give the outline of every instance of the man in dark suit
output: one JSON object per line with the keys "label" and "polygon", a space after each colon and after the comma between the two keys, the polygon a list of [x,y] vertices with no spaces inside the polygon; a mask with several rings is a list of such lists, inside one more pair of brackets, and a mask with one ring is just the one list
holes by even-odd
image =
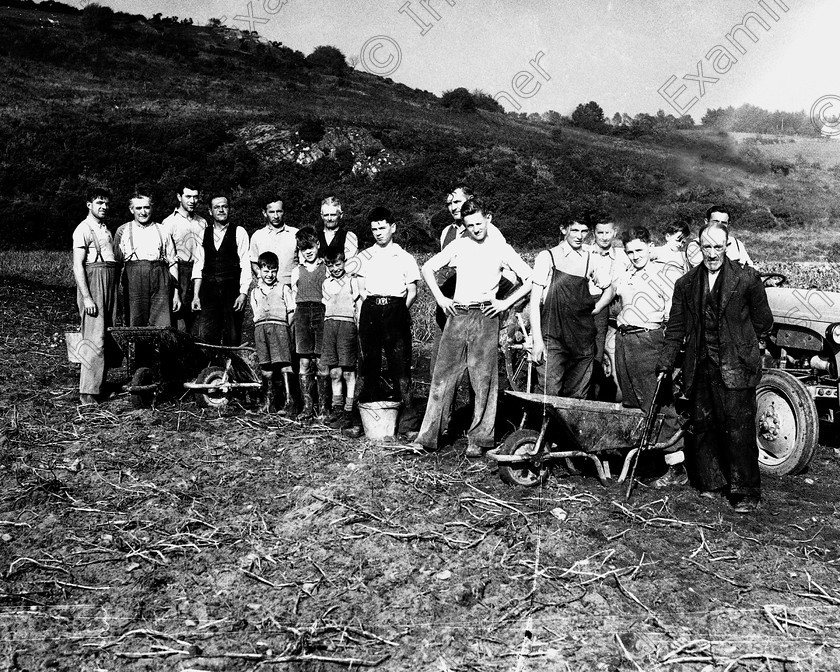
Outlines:
{"label": "man in dark suit", "polygon": [[704,495],[711,496],[714,492],[726,493],[738,513],[752,513],[760,503],[760,476],[755,432],[756,388],[762,374],[759,341],[771,330],[773,319],[762,282],[754,271],[726,258],[728,227],[726,223],[709,222],[699,231],[703,263],[677,280],[663,346],[657,366],[659,372],[671,372],[682,346],[686,348],[683,366],[684,388],[692,407],[692,436],[687,453],[688,465]]}

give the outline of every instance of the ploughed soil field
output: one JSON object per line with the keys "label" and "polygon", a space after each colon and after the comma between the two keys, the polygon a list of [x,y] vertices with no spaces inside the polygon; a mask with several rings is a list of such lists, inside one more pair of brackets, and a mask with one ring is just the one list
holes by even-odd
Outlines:
{"label": "ploughed soil field", "polygon": [[233,403],[221,411],[203,409],[177,391],[149,410],[135,410],[124,393],[96,408],[77,407],[77,369],[67,362],[62,331],[78,323],[73,290],[0,279],[0,626],[0,668],[4,670],[483,670],[840,670],[839,458],[826,435],[806,474],[764,480],[764,503],[754,516],[737,516],[725,500],[704,500],[690,487],[657,491],[639,484],[628,503],[622,486],[603,487],[591,474],[574,475],[560,469],[539,488],[513,488],[502,483],[492,460],[465,460],[463,437],[435,454],[414,455],[401,445],[350,439],[320,426],[304,426],[256,412],[255,405]]}

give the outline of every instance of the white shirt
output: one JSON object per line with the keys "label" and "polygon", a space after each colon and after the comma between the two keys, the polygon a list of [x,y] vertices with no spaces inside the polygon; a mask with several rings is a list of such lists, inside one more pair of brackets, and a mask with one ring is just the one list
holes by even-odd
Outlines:
{"label": "white shirt", "polygon": [[[104,223],[90,215],[77,226],[72,235],[72,244],[74,249],[78,248],[85,249],[85,263],[90,264],[99,261],[114,262],[115,258],[112,235]],[[98,242],[101,256],[97,256],[97,246]]]}
{"label": "white shirt", "polygon": [[611,246],[605,250],[595,243],[588,245],[584,245],[584,249],[590,252],[591,256],[591,262],[595,275],[595,281],[598,286],[604,289],[611,284],[626,270],[630,263],[623,249]]}
{"label": "white shirt", "polygon": [[[443,228],[439,240],[441,249],[443,249],[446,238],[450,231],[454,230],[456,238],[461,237],[466,237],[469,235],[464,227],[463,223],[454,222]],[[497,239],[504,244],[506,240],[500,230],[491,221],[487,227],[487,238],[492,239]]]}
{"label": "white shirt", "polygon": [[[240,294],[247,294],[251,283],[251,270],[249,260],[249,239],[247,231],[239,225],[236,229],[236,245],[240,266],[240,275],[239,284]],[[202,278],[205,260],[203,242],[195,249],[195,258],[192,273],[193,280]],[[228,230],[230,223],[221,228],[214,223],[212,227],[214,248],[218,251]]]}
{"label": "white shirt", "polygon": [[718,277],[720,273],[720,268],[716,271],[711,271],[707,268],[706,270],[708,279],[709,291],[712,290]]}
{"label": "white shirt", "polygon": [[188,218],[177,208],[173,213],[161,222],[164,231],[172,237],[178,261],[194,263],[197,249],[201,248],[204,233],[207,223],[203,217],[196,215]]}
{"label": "white shirt", "polygon": [[407,286],[411,283],[417,283],[420,279],[420,272],[415,259],[396,243],[391,242],[386,246],[375,245],[366,249],[361,252],[349,262],[348,268],[352,269],[353,274],[364,279],[365,283],[365,291],[368,296],[392,296],[401,298],[407,296]]}
{"label": "white shirt", "polygon": [[495,298],[504,269],[509,269],[523,281],[529,279],[532,273],[529,265],[515,252],[511,246],[498,237],[490,238],[489,233],[485,239],[479,242],[470,237],[458,238],[426,262],[424,268],[436,272],[446,265],[457,269],[456,286],[453,298],[457,303],[468,303],[489,301]]}
{"label": "white shirt", "polygon": [[250,245],[250,259],[252,263],[257,263],[260,254],[269,251],[274,252],[278,257],[279,262],[278,275],[278,281],[282,284],[289,284],[291,279],[291,270],[298,264],[296,236],[297,228],[286,225],[278,228],[267,225],[252,234]]}
{"label": "white shirt", "polygon": [[119,227],[115,237],[115,252],[120,261],[152,261],[165,260],[171,267],[177,263],[174,244],[170,235],[164,231],[161,224],[152,222],[144,226],[133,220]]}
{"label": "white shirt", "polygon": [[624,271],[613,284],[617,295],[621,301],[621,310],[617,318],[617,325],[640,327],[651,329],[657,328],[667,321],[670,312],[675,281],[682,275],[682,270],[671,264],[666,264],[659,261],[649,261],[641,270],[632,266]]}

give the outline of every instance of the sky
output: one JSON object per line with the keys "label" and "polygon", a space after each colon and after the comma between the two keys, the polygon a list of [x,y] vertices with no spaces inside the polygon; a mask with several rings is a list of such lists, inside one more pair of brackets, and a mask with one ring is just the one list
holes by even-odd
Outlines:
{"label": "sky", "polygon": [[[99,0],[115,9],[139,14],[189,17],[202,26],[213,16],[234,27],[257,30],[262,36],[308,54],[318,45],[332,45],[360,59],[357,67],[436,94],[455,87],[478,88],[497,98],[509,111],[570,113],[579,103],[595,100],[609,117],[617,112],[691,114],[698,122],[707,109],[749,103],[771,110],[808,111],[822,98],[822,114],[840,114],[840,84],[836,63],[836,34],[840,21],[840,2],[832,0],[412,0]],[[757,41],[737,30],[731,42],[726,36],[752,12],[746,24]],[[89,0],[65,0],[83,5]]]}

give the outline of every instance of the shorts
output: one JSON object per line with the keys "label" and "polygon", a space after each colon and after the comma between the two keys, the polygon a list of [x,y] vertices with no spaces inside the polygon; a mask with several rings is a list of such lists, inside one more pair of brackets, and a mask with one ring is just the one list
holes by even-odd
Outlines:
{"label": "shorts", "polygon": [[305,302],[297,305],[294,320],[296,353],[300,356],[314,355],[318,357],[321,353],[323,339],[325,306],[321,303]]}
{"label": "shorts", "polygon": [[356,325],[353,321],[330,319],[324,322],[323,345],[321,353],[321,365],[328,368],[353,368],[357,366],[358,354],[358,334]]}
{"label": "shorts", "polygon": [[254,331],[255,346],[260,364],[264,366],[274,364],[290,364],[292,360],[289,344],[288,326],[284,323],[272,322],[254,324]]}

